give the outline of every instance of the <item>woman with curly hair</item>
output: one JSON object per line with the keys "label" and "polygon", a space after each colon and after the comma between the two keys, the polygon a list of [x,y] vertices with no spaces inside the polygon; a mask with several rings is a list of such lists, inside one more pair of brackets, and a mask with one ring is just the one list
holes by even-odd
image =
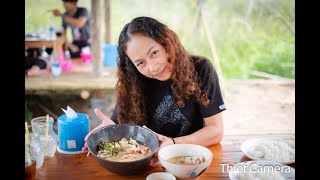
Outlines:
{"label": "woman with curly hair", "polygon": [[[210,146],[219,143],[224,135],[222,113],[225,109],[224,102],[221,93],[217,74],[213,66],[209,60],[204,57],[191,55],[185,50],[175,32],[171,30],[165,25],[154,19],[149,17],[137,17],[129,23],[125,25],[119,37],[118,44],[118,68],[117,72],[118,80],[116,87],[117,103],[110,120],[97,109],[95,109],[96,115],[102,120],[102,124],[96,128],[87,135],[86,140],[92,132],[104,126],[116,123],[125,124],[134,124],[144,126],[149,128],[156,133],[160,143],[159,149],[165,146],[176,143],[190,143],[205,146]],[[155,165],[155,159],[151,159],[150,165]],[[87,144],[82,150],[87,150]]]}

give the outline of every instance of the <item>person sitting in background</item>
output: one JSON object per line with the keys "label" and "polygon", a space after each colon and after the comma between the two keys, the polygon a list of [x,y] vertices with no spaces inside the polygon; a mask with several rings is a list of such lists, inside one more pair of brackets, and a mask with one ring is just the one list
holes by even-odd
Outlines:
{"label": "person sitting in background", "polygon": [[47,77],[51,76],[50,70],[47,69],[48,66],[47,65],[46,61],[43,60],[39,58],[25,56],[25,74],[28,76],[40,76]]}
{"label": "person sitting in background", "polygon": [[[34,55],[35,54],[30,55],[30,51],[27,51],[30,49],[26,49],[25,52],[25,75],[30,76],[40,76],[47,77],[51,76],[51,72],[48,65],[47,60],[43,59],[45,58],[43,53],[42,56]],[[38,53],[40,54],[40,50]]]}
{"label": "person sitting in background", "polygon": [[90,48],[90,29],[89,14],[86,8],[81,7],[77,7],[77,0],[62,0],[65,11],[63,14],[58,10],[57,9],[53,10],[53,15],[57,17],[61,17],[62,18],[62,22],[63,32],[65,36],[67,28],[70,28],[72,31],[72,43],[68,43],[66,40],[66,45],[70,52],[71,59],[72,58],[77,58],[81,57],[81,48],[89,46]]}

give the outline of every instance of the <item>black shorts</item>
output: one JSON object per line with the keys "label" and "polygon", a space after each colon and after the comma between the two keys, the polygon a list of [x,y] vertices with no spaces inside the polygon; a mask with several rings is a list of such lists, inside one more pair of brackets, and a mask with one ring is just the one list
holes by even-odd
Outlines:
{"label": "black shorts", "polygon": [[75,45],[80,49],[76,52],[72,52],[69,48],[71,58],[77,58],[81,57],[81,48],[88,46],[90,47],[90,44],[86,41],[74,41],[71,43]]}
{"label": "black shorts", "polygon": [[39,67],[41,69],[46,69],[47,65],[47,64],[44,60],[37,58],[29,57],[25,57],[25,70],[29,69],[33,66],[35,65]]}

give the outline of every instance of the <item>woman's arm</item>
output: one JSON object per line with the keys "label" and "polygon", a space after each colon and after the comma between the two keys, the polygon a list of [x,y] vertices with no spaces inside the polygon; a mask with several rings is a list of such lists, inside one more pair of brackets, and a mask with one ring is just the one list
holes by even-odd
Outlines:
{"label": "woman's arm", "polygon": [[87,18],[85,17],[80,17],[77,19],[70,16],[64,16],[62,17],[67,24],[70,24],[74,26],[75,27],[79,28],[85,25],[85,24],[87,20]]}
{"label": "woman's arm", "polygon": [[219,143],[222,139],[224,134],[223,119],[221,111],[220,113],[214,115],[206,118],[204,118],[205,125],[206,126],[201,129],[189,135],[179,137],[175,138],[174,139],[176,143],[177,144],[181,143],[185,143],[196,144],[204,146],[210,146]]}
{"label": "woman's arm", "polygon": [[[222,112],[221,112],[207,118],[204,118],[205,125],[206,126],[201,129],[189,135],[174,138],[175,143],[178,144],[184,143],[195,144],[205,146],[209,146],[220,143],[223,137],[224,133],[223,120],[222,116]],[[163,147],[173,144],[174,144],[172,139],[171,138],[154,132],[156,135],[160,143],[160,145],[158,149],[159,150]],[[157,156],[157,152],[156,155],[150,160],[149,165],[151,166],[155,166],[157,161],[158,161]],[[143,127],[147,128],[146,126]]]}
{"label": "woman's arm", "polygon": [[65,22],[65,23],[70,24],[75,27],[79,28],[85,25],[85,24],[88,19],[85,14],[88,12],[86,11],[82,11],[83,14],[84,12],[84,16],[80,16],[79,18],[74,18],[70,16],[66,15],[64,15],[57,9],[55,9],[52,11],[55,17],[56,15],[57,17],[61,16],[62,18]]}
{"label": "woman's arm", "polygon": [[[222,116],[222,112],[221,112],[207,118],[204,118],[205,125],[206,126],[201,129],[189,135],[173,138],[176,144],[195,144],[205,146],[209,146],[220,143],[223,137],[224,133],[223,120]],[[160,145],[159,149],[160,149],[171,144],[175,144],[171,138],[154,132],[156,135],[160,143]]]}

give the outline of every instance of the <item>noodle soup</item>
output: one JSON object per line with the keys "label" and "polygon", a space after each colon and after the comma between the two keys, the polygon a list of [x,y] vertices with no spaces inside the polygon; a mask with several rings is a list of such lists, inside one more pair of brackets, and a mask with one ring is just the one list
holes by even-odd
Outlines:
{"label": "noodle soup", "polygon": [[166,172],[169,172],[175,176],[179,179],[193,179],[199,176],[204,173],[210,164],[212,160],[213,155],[210,149],[203,146],[192,144],[173,144],[164,147],[159,150],[158,154],[159,162]]}
{"label": "noodle soup", "polygon": [[128,138],[123,138],[119,141],[103,142],[98,143],[98,149],[97,156],[98,156],[107,160],[115,161],[120,162],[126,162],[141,159],[151,154],[151,152],[150,147],[148,147],[143,144],[138,143],[135,139],[131,138],[127,139]]}
{"label": "noodle soup", "polygon": [[190,165],[199,164],[203,162],[205,162],[205,158],[201,156],[175,156],[170,158],[169,157],[168,161],[173,163],[178,164]]}
{"label": "noodle soup", "polygon": [[[159,147],[159,142],[157,136],[150,130],[146,128],[136,125],[128,124],[115,124],[111,125],[105,126],[93,132],[89,137],[87,143],[89,152],[93,155],[93,157],[98,164],[106,170],[112,173],[120,175],[132,175],[140,173],[145,172],[152,157],[157,151]],[[135,142],[130,140],[130,138],[135,140],[138,143],[148,148],[147,152],[139,159],[128,161],[128,157],[127,159],[116,158],[116,154],[121,155],[119,152],[124,153],[124,146],[118,150],[113,148],[120,146],[116,141],[120,141],[121,145],[121,138],[126,144],[128,143],[135,144]],[[99,144],[103,145],[102,142],[111,144],[111,147],[106,145],[105,149],[102,153],[102,149],[100,146],[100,153],[98,153],[99,149]],[[135,152],[140,154],[139,151],[135,151]],[[138,147],[131,147],[133,149]],[[104,151],[108,151],[109,148],[109,153]]]}

